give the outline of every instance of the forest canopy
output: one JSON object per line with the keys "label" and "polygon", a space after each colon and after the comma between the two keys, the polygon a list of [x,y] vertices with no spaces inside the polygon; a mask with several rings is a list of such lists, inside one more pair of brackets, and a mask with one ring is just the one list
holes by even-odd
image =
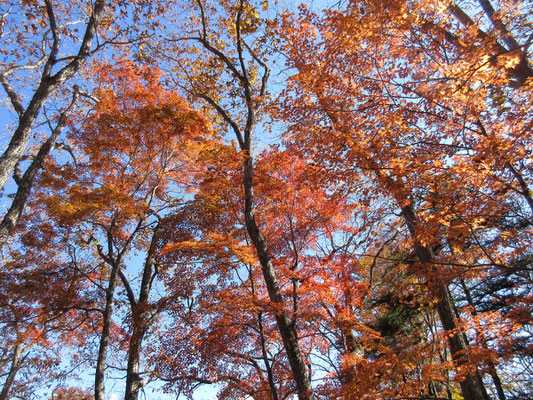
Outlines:
{"label": "forest canopy", "polygon": [[2,142],[0,169],[2,211],[0,217],[0,399],[198,399],[311,400],[326,399],[515,400],[533,398],[533,136],[533,9],[522,0],[345,0],[297,5],[279,0],[67,0],[0,0],[0,63]]}

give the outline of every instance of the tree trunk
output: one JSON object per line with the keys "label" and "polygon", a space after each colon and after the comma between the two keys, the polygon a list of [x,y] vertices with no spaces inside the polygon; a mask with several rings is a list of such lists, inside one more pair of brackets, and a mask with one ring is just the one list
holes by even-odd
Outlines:
{"label": "tree trunk", "polygon": [[[442,282],[434,266],[435,256],[431,249],[419,243],[417,235],[418,221],[412,204],[402,207],[402,213],[414,242],[414,247],[415,253],[425,268],[425,276],[430,289],[437,298],[436,308],[444,331],[451,332],[448,336],[448,345],[452,358],[457,365],[463,365],[468,363],[468,350],[466,337],[463,332],[458,331],[455,309],[452,297],[447,285]],[[462,393],[465,400],[490,400],[480,376],[477,372],[473,374],[467,374],[464,379],[460,383]]]}
{"label": "tree trunk", "polygon": [[307,369],[300,350],[294,322],[290,320],[285,309],[283,300],[268,248],[267,242],[260,232],[255,219],[255,199],[253,185],[253,161],[251,156],[247,153],[244,160],[243,167],[243,171],[245,198],[245,218],[247,230],[253,244],[257,252],[270,300],[280,306],[275,315],[276,322],[284,345],[298,391],[299,400],[314,400],[315,398],[312,391],[311,384],[308,374]]}
{"label": "tree trunk", "polygon": [[276,305],[275,319],[291,368],[300,400],[314,400],[310,379],[299,345],[295,325],[295,321],[290,319],[286,311],[266,240],[262,235],[257,225],[255,217],[255,202],[253,176],[253,160],[250,152],[252,133],[257,121],[256,113],[263,100],[259,100],[266,95],[266,87],[270,71],[262,61],[250,50],[250,55],[265,71],[261,79],[260,87],[256,87],[249,79],[248,62],[244,56],[243,49],[249,47],[241,39],[241,18],[244,3],[242,0],[235,21],[236,36],[237,60],[235,60],[213,46],[208,39],[206,20],[202,1],[198,0],[201,14],[201,20],[203,31],[198,39],[205,49],[211,53],[226,66],[228,71],[238,80],[241,97],[246,102],[245,121],[245,126],[241,129],[238,124],[222,106],[205,93],[195,91],[196,95],[208,102],[229,125],[235,134],[244,157],[243,164],[243,182],[245,205],[244,209],[246,228],[258,256],[270,301]]}
{"label": "tree trunk", "polygon": [[[28,144],[33,126],[43,106],[52,93],[80,69],[82,64],[89,55],[92,44],[104,5],[104,0],[97,0],[95,4],[81,45],[78,53],[71,62],[54,75],[50,75],[53,66],[57,61],[56,59],[59,43],[54,44],[44,69],[39,85],[25,111],[19,96],[9,84],[6,77],[2,74],[1,81],[19,116],[19,124],[13,135],[7,148],[0,158],[0,189],[3,188],[11,173],[20,159]],[[51,30],[58,29],[55,25],[55,20],[51,3],[46,3],[48,15],[51,22]]]}
{"label": "tree trunk", "polygon": [[110,330],[112,319],[113,309],[114,293],[117,281],[117,278],[120,266],[120,262],[117,261],[113,264],[106,293],[106,301],[103,316],[103,326],[99,346],[97,362],[95,374],[95,400],[105,400],[105,393],[104,378],[107,352],[109,341]]}
{"label": "tree trunk", "polygon": [[143,387],[142,380],[139,374],[140,358],[143,339],[150,325],[149,300],[154,267],[154,262],[152,258],[157,248],[157,242],[159,226],[158,224],[153,232],[151,243],[145,260],[138,301],[135,300],[133,292],[124,275],[120,275],[125,285],[132,312],[132,320],[133,330],[128,351],[127,380],[126,378],[125,400],[138,400],[139,390]]}
{"label": "tree trunk", "polygon": [[21,357],[22,353],[22,343],[17,343],[15,347],[12,360],[10,369],[6,380],[3,386],[2,390],[0,394],[0,400],[6,400],[10,398],[9,393],[13,384],[16,374],[20,366]]}
{"label": "tree trunk", "polygon": [[135,327],[129,344],[128,355],[127,376],[126,381],[125,400],[138,400],[139,389],[143,388],[142,380],[139,374],[140,356],[143,339],[147,329],[135,329]]}
{"label": "tree trunk", "polygon": [[132,310],[133,330],[128,349],[128,358],[126,384],[124,400],[137,400],[138,398],[139,390],[143,387],[142,380],[139,373],[140,363],[140,358],[143,340],[149,326],[147,322],[149,317],[146,311],[146,303],[142,303],[139,301]]}

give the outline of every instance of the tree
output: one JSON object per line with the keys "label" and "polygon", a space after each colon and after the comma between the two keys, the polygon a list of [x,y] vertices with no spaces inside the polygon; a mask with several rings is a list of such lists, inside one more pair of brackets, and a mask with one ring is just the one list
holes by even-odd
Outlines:
{"label": "tree", "polygon": [[[48,222],[41,222],[39,232],[23,235],[20,239],[24,249],[12,250],[1,274],[2,296],[0,302],[1,316],[0,320],[2,357],[1,368],[5,379],[0,395],[3,400],[16,396],[30,398],[41,388],[50,387],[58,380],[75,379],[81,365],[85,363],[84,355],[88,352],[79,349],[88,348],[98,317],[94,294],[86,276],[77,268],[76,261],[58,238]],[[63,258],[53,256],[61,251],[70,255]],[[41,215],[34,215],[35,223]],[[70,367],[65,367],[62,363],[69,363]],[[45,282],[47,290],[42,290]]]}
{"label": "tree", "polygon": [[[186,302],[177,308],[173,323],[163,335],[166,339],[156,348],[155,362],[159,367],[161,377],[170,382],[169,387],[175,387],[187,394],[199,384],[221,384],[220,398],[237,393],[259,399],[280,399],[297,392],[287,358],[283,351],[283,342],[270,315],[277,312],[276,305],[269,300],[267,289],[261,278],[262,273],[246,231],[241,213],[244,201],[240,186],[242,178],[240,168],[240,156],[233,147],[221,147],[210,155],[213,161],[203,175],[201,187],[193,207],[185,209],[186,226],[197,226],[196,235],[168,245],[165,250],[170,258],[187,254],[203,267],[190,263],[190,271],[180,273],[188,280]],[[318,301],[310,283],[318,268],[310,260],[313,249],[321,235],[332,230],[341,222],[345,204],[339,196],[327,194],[315,186],[313,179],[307,179],[308,164],[296,156],[272,147],[257,156],[256,177],[257,202],[262,207],[261,227],[269,242],[273,257],[280,279],[280,291],[290,306],[289,310],[301,337],[301,349],[307,354],[312,354],[316,348],[315,332],[309,323],[311,305]],[[181,290],[184,285],[177,276],[169,280],[169,292],[174,285]],[[178,360],[168,358],[169,347],[174,354],[179,354]],[[314,360],[309,359],[308,369],[314,372]],[[194,284],[188,281],[191,276],[195,277]]]}
{"label": "tree", "polygon": [[[77,101],[79,90],[75,88],[71,103],[60,113],[59,120],[49,137],[41,146],[24,175],[20,176],[20,167],[17,168],[30,141],[32,129],[43,107],[52,94],[77,72],[93,50],[93,42],[104,8],[104,1],[97,1],[94,5],[90,2],[90,11],[85,33],[76,54],[64,57],[60,52],[67,41],[76,36],[63,19],[63,14],[68,15],[74,5],[70,4],[66,7],[56,6],[49,0],[44,3],[44,11],[38,3],[30,2],[20,3],[18,11],[6,1],[3,5],[2,26],[1,38],[5,43],[0,81],[13,109],[18,117],[18,124],[5,151],[0,158],[0,187],[4,187],[10,175],[14,172],[14,179],[18,186],[17,194],[9,210],[4,217],[0,225],[0,244],[5,244],[21,215],[29,196],[35,176],[42,167],[44,159],[53,147]],[[16,89],[10,79],[20,73],[33,70],[41,70],[42,72],[30,102],[25,107],[22,88]],[[28,18],[21,23],[17,21],[19,12]],[[16,38],[15,45],[6,43]],[[61,40],[65,33],[68,40]],[[17,65],[20,60],[25,63]]]}
{"label": "tree", "polygon": [[[475,274],[475,267],[486,270],[508,268],[509,261],[523,249],[511,255],[501,247],[509,244],[509,232],[503,232],[494,222],[507,213],[528,220],[528,211],[516,206],[516,201],[528,203],[527,162],[517,169],[513,164],[516,159],[522,160],[528,125],[527,110],[531,70],[524,50],[529,44],[506,49],[497,40],[510,44],[510,34],[502,24],[502,12],[495,14],[481,1],[494,30],[487,34],[455,4],[436,8],[427,3],[398,1],[387,5],[380,3],[350,3],[344,11],[330,11],[322,18],[304,10],[297,21],[289,19],[282,25],[290,67],[296,70],[279,111],[291,125],[288,141],[329,169],[332,180],[357,187],[359,180],[371,179],[373,195],[384,195],[391,199],[401,216],[411,240],[400,247],[410,247],[415,257],[411,262],[410,273],[423,277],[435,301],[443,328],[450,332],[449,347],[456,366],[464,398],[487,398],[479,373],[470,366],[467,338],[459,329],[463,324],[456,314],[448,285],[463,274]],[[505,110],[494,108],[494,93],[505,93]],[[511,114],[516,124],[503,130],[502,119]],[[516,242],[527,243],[531,238],[518,234]],[[518,25],[519,36],[522,40],[525,25]],[[522,23],[522,16],[512,16]],[[448,237],[446,249],[443,237]]]}
{"label": "tree", "polygon": [[[300,399],[314,399],[305,360],[299,345],[295,322],[291,318],[281,291],[278,275],[275,269],[269,245],[256,220],[256,203],[254,191],[254,160],[252,152],[253,131],[257,128],[260,113],[267,95],[267,87],[270,71],[264,61],[266,54],[262,48],[258,30],[261,23],[254,5],[246,1],[241,1],[235,4],[208,4],[198,0],[196,4],[199,15],[193,17],[192,33],[171,38],[172,43],[192,43],[185,50],[179,49],[182,54],[202,52],[204,62],[192,66],[190,58],[184,57],[177,62],[181,74],[187,77],[185,85],[192,96],[202,99],[216,113],[223,123],[235,137],[242,159],[242,187],[244,191],[244,212],[245,225],[252,244],[256,250],[270,299],[275,305],[275,317],[277,326],[285,348]],[[218,8],[221,12],[212,16],[210,11]],[[176,54],[175,50],[167,54]],[[216,28],[220,25],[224,30]]]}
{"label": "tree", "polygon": [[[36,177],[42,168],[46,157],[55,148],[64,146],[58,141],[72,113],[76,108],[82,90],[74,83],[70,95],[66,87],[66,82],[80,74],[87,60],[112,45],[124,46],[143,39],[151,24],[148,19],[142,21],[144,30],[139,25],[139,21],[131,14],[157,14],[163,12],[160,8],[142,1],[124,3],[114,2],[77,0],[57,2],[52,0],[13,2],[4,0],[0,3],[1,17],[0,40],[3,49],[0,61],[0,81],[9,102],[10,109],[16,116],[12,131],[8,132],[9,142],[0,158],[0,188],[4,188],[11,175],[16,185],[15,195],[0,224],[0,245],[4,245],[13,233],[28,201]],[[39,129],[46,125],[49,131],[41,139],[42,132],[35,132],[36,124]]]}
{"label": "tree", "polygon": [[[98,65],[98,87],[94,96],[97,100],[90,115],[80,115],[69,131],[70,145],[80,153],[80,160],[62,165],[49,165],[42,178],[39,202],[46,205],[48,215],[62,231],[63,240],[87,253],[101,269],[100,281],[108,286],[101,289],[105,295],[102,313],[103,317],[95,379],[95,398],[104,399],[104,373],[113,322],[113,307],[115,300],[115,291],[120,279],[125,289],[130,308],[131,334],[129,338],[126,391],[125,398],[136,400],[140,386],[139,366],[143,339],[155,317],[164,306],[165,301],[153,302],[149,299],[150,291],[159,272],[158,247],[160,222],[166,214],[178,208],[184,203],[185,192],[189,187],[189,171],[200,168],[195,162],[195,156],[209,138],[207,123],[198,113],[190,109],[181,97],[163,89],[158,70],[139,67],[129,61],[119,60],[117,66]],[[145,262],[139,273],[141,277],[138,296],[134,294],[135,288],[126,275],[127,258],[137,254],[144,254]]]}
{"label": "tree", "polygon": [[[200,385],[216,385],[221,399],[337,398],[342,399],[414,398],[514,399],[531,393],[531,255],[533,207],[531,192],[531,25],[529,9],[515,0],[480,1],[348,1],[315,13],[303,5],[296,14],[280,13],[276,22],[265,19],[275,11],[267,2],[173,1],[100,2],[76,10],[83,2],[26,1],[1,8],[5,66],[1,81],[21,125],[35,100],[33,121],[27,122],[26,141],[8,171],[18,188],[5,187],[8,213],[0,225],[0,243],[5,243],[0,295],[0,398],[41,396],[86,398],[90,393],[71,381],[80,371],[95,367],[94,396],[104,400],[106,381],[122,374],[126,400],[137,400],[145,385],[192,398]],[[113,60],[82,66],[96,52]],[[64,87],[67,77],[85,89]],[[30,212],[19,220],[26,203]],[[20,20],[20,30],[7,30]],[[73,371],[61,368],[73,361]],[[272,86],[271,74],[281,81]]]}

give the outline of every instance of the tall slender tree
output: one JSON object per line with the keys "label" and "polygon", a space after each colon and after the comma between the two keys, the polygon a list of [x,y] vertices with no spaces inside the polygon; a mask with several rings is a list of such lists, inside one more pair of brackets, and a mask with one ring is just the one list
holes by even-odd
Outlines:
{"label": "tall slender tree", "polygon": [[[250,240],[256,251],[270,299],[277,311],[274,316],[290,364],[299,399],[314,399],[304,354],[300,348],[296,322],[292,317],[282,293],[281,287],[269,244],[262,231],[257,219],[254,173],[254,157],[252,146],[254,131],[258,128],[260,115],[267,96],[267,87],[270,71],[266,63],[267,52],[261,46],[261,33],[259,29],[262,23],[256,10],[256,5],[244,0],[233,3],[207,3],[200,0],[195,3],[196,14],[192,18],[191,34],[168,38],[173,43],[189,43],[185,50],[180,46],[178,52],[188,53],[202,52],[204,58],[199,64],[196,58],[193,62],[185,57],[177,61],[181,76],[187,78],[186,86],[191,96],[202,99],[215,113],[235,139],[242,158],[242,188],[244,192],[244,221]],[[177,54],[175,50],[169,54]]]}

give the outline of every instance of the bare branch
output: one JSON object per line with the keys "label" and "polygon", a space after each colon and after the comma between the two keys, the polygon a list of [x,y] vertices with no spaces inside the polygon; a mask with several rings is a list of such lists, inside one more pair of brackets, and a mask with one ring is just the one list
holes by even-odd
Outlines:
{"label": "bare branch", "polygon": [[201,0],[198,0],[202,18],[202,36],[198,40],[204,47],[204,48],[210,52],[214,55],[225,64],[230,71],[244,84],[245,82],[245,78],[237,69],[232,61],[222,52],[213,46],[209,41],[207,37],[207,30],[206,21]]}
{"label": "bare branch", "polygon": [[56,143],[53,147],[54,149],[58,149],[67,151],[69,153],[73,160],[75,165],[78,165],[77,160],[73,150],[70,146],[64,143]]}
{"label": "bare branch", "polygon": [[50,0],[44,0],[46,7],[48,17],[50,24],[50,29],[52,33],[53,38],[53,42],[50,54],[44,68],[43,73],[43,77],[50,77],[52,69],[56,62],[57,55],[59,51],[60,41],[60,35],[53,7]]}
{"label": "bare branch", "polygon": [[37,62],[23,65],[13,65],[10,67],[4,70],[1,74],[7,76],[11,74],[16,71],[21,70],[37,69],[40,65],[44,63],[46,59],[46,55],[43,55]]}
{"label": "bare branch", "polygon": [[207,38],[207,27],[206,22],[205,13],[202,1],[201,0],[197,0],[198,5],[199,5],[201,17],[202,30],[202,34],[201,38],[204,40],[208,39]]}
{"label": "bare branch", "polygon": [[119,276],[126,290],[126,293],[132,309],[136,307],[137,303],[136,299],[130,284],[127,278],[121,269],[119,269]]}
{"label": "bare branch", "polygon": [[[0,224],[0,246],[6,243],[9,237],[13,232],[23,212],[30,195],[35,177],[42,168],[45,158],[47,157],[65,126],[76,105],[79,98],[79,87],[75,86],[72,100],[68,107],[61,113],[57,124],[49,138],[40,148],[29,167],[21,178],[19,172],[18,181],[18,189],[11,206]],[[20,160],[20,158],[15,165],[15,169]]]}
{"label": "bare branch", "polygon": [[231,117],[227,111],[223,108],[214,100],[209,96],[205,94],[199,93],[198,92],[197,96],[203,99],[217,111],[223,118],[232,128],[238,140],[240,146],[243,148],[244,142],[240,129],[238,125]]}
{"label": "bare branch", "polygon": [[[36,119],[45,103],[53,92],[77,71],[88,56],[96,33],[96,29],[104,7],[105,0],[96,0],[95,5],[86,29],[84,37],[76,58],[54,75],[50,76],[52,67],[56,60],[59,43],[58,33],[54,34],[54,42],[52,50],[44,69],[43,76],[25,111],[19,97],[15,96],[13,90],[9,91],[9,86],[7,86],[8,94],[11,93],[10,98],[19,114],[19,124],[13,135],[7,148],[0,158],[0,187],[4,186],[19,159],[25,150],[30,139],[30,134]],[[50,0],[46,0],[47,12],[49,17],[52,30],[58,29]],[[5,90],[6,85],[2,82]]]}
{"label": "bare branch", "polygon": [[13,106],[14,109],[17,113],[20,119],[22,117],[25,111],[20,97],[15,91],[13,87],[9,83],[6,78],[3,72],[0,76],[0,82],[2,85]]}
{"label": "bare branch", "polygon": [[[246,42],[247,41],[242,40],[242,42],[248,51],[249,53],[256,62],[263,67],[264,71],[261,81],[262,81],[260,90],[259,95],[261,97],[265,96],[266,92],[267,85],[270,73],[270,69],[257,55]],[[258,104],[255,106],[258,107]]]}

